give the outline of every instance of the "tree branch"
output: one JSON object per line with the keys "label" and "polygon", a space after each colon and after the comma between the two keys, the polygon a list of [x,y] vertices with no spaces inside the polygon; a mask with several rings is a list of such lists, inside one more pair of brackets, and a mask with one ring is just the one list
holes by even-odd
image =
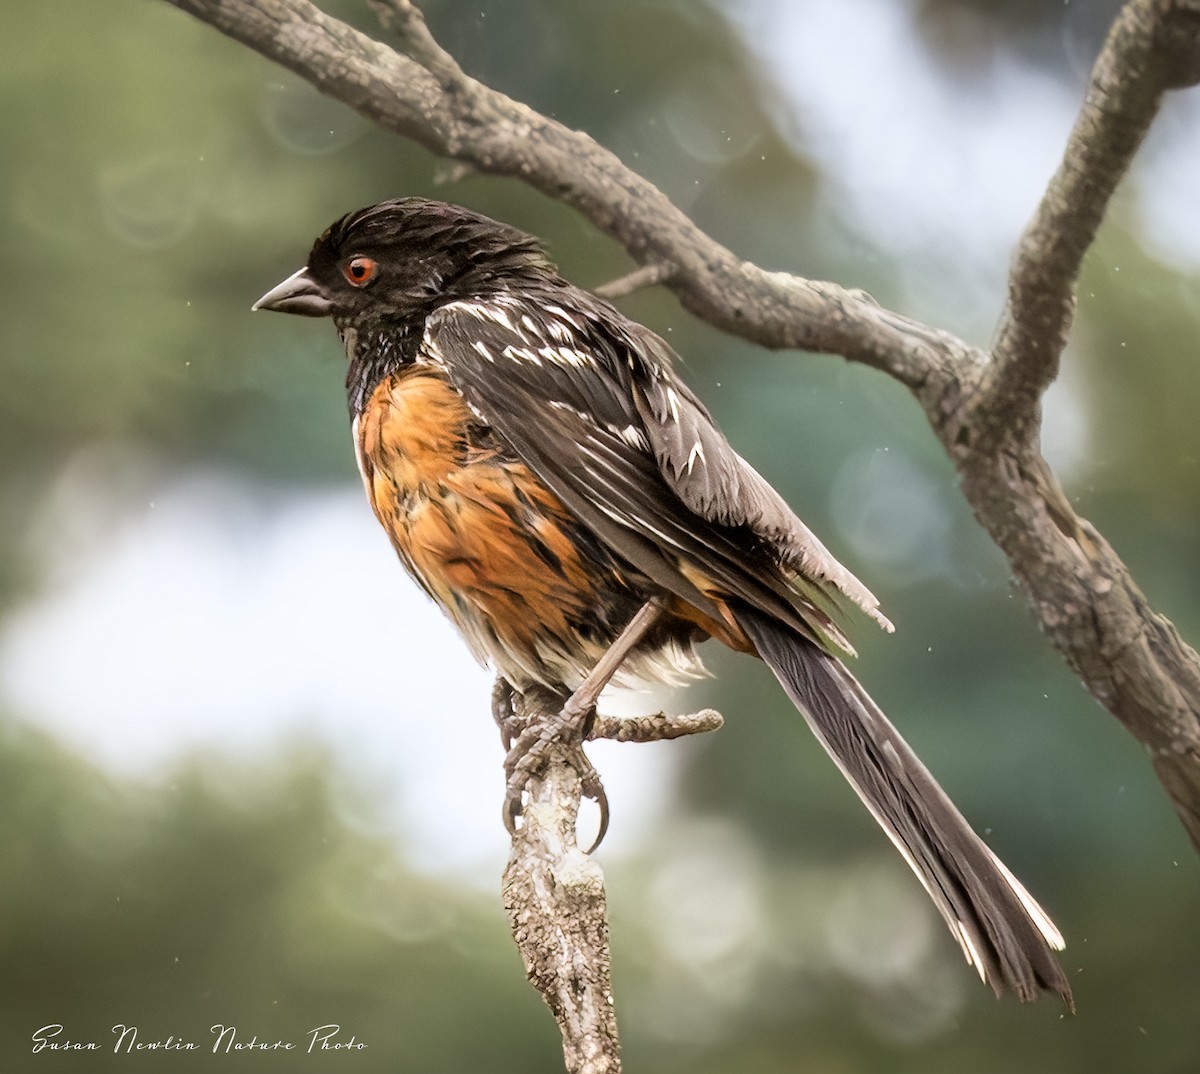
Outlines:
{"label": "tree branch", "polygon": [[[554,746],[549,764],[529,779],[521,826],[513,833],[509,860],[503,876],[503,900],[529,979],[541,993],[560,1027],[566,1069],[573,1074],[617,1074],[620,1070],[619,1046],[612,992],[604,879],[598,863],[576,845],[575,832],[582,791],[581,775],[569,749]],[[556,714],[562,699],[546,693],[532,691],[516,700],[516,714],[526,721],[545,722]]]}
{"label": "tree branch", "polygon": [[1039,398],[1056,376],[1074,312],[1074,287],[1085,253],[1092,243],[1111,198],[1160,109],[1166,90],[1200,82],[1200,3],[1191,0],[1134,0],[1122,10],[1095,65],[1088,92],[1059,166],[1033,218],[1019,242],[1009,281],[1009,295],[994,350],[995,362],[976,407],[982,434],[998,435],[1017,421],[1030,430],[1039,422]]}
{"label": "tree branch", "polygon": [[1158,777],[1195,846],[1200,849],[1200,659],[1167,619],[1154,612],[1116,552],[1089,522],[1077,516],[1040,452],[1040,397],[1056,376],[1074,309],[1074,283],[1110,200],[1159,109],[1166,90],[1200,83],[1200,0],[1132,0],[1121,11],[1096,62],[1086,97],[1058,170],[1020,242],[1009,280],[1009,297],[990,362],[976,392],[960,395],[957,408],[928,416],[960,473],[963,491],[976,516],[1004,552],[1041,625],[1086,688],[1148,749]]}
{"label": "tree branch", "polygon": [[660,264],[671,270],[670,286],[688,309],[720,328],[767,347],[804,349],[840,354],[887,371],[908,386],[935,396],[954,376],[954,359],[981,360],[981,354],[950,335],[882,309],[864,293],[763,269],[743,261],[704,234],[651,183],[625,167],[616,156],[580,132],[573,131],[453,69],[440,57],[427,69],[431,39],[418,10],[406,2],[378,3],[389,11],[389,27],[399,33],[398,53],[320,11],[308,0],[167,0],[299,75],[382,126],[422,144],[436,153],[467,162],[482,172],[515,176],[584,213],[595,225],[618,240],[640,264]]}
{"label": "tree branch", "polygon": [[723,725],[723,718],[719,712],[711,709],[705,709],[693,714],[677,715],[663,713],[634,717],[616,717],[597,714],[588,738],[640,743],[669,740],[690,735],[719,730]]}

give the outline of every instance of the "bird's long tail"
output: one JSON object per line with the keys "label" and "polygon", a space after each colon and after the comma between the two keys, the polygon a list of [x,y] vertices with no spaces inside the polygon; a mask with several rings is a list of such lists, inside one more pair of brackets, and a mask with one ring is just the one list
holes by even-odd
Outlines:
{"label": "bird's long tail", "polygon": [[967,959],[999,996],[1007,985],[1023,1001],[1034,1000],[1041,989],[1058,992],[1070,1010],[1074,1009],[1071,990],[1054,952],[1063,948],[1063,939],[1048,916],[974,831],[890,722],[844,665],[788,626],[742,603],[730,610],[839,768],[916,874],[961,945]]}

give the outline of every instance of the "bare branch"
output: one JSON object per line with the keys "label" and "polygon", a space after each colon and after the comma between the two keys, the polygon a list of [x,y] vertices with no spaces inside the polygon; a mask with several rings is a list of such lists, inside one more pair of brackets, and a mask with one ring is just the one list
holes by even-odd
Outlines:
{"label": "bare branch", "polygon": [[610,281],[593,289],[596,295],[611,300],[626,296],[640,289],[657,285],[671,278],[674,272],[673,266],[661,263],[649,263],[626,275]]}
{"label": "bare branch", "polygon": [[[909,320],[835,284],[767,271],[741,260],[703,233],[651,183],[624,167],[617,157],[581,132],[572,131],[470,78],[445,62],[409,3],[378,3],[389,13],[403,53],[396,53],[349,26],[327,16],[307,0],[167,0],[300,75],[370,119],[445,156],[467,161],[483,172],[517,176],[548,195],[578,208],[597,226],[616,238],[638,262],[673,265],[671,287],[686,307],[716,326],[770,348],[794,348],[841,354],[884,370],[911,387],[935,398],[953,378],[956,359],[978,363],[982,357],[953,336]],[[433,71],[421,65],[437,49]]]}
{"label": "bare branch", "polygon": [[1027,432],[1037,424],[1040,396],[1057,375],[1059,358],[1066,344],[1075,304],[1073,289],[1084,255],[1092,243],[1113,194],[1159,111],[1166,90],[1200,81],[1200,4],[1193,0],[1134,0],[1122,10],[1095,65],[1088,92],[1057,171],[1018,246],[1009,281],[1009,299],[998,330],[994,367],[978,404],[983,436],[1000,434],[1019,421]]}
{"label": "bare branch", "polygon": [[1112,547],[1090,523],[1076,515],[1056,479],[1033,444],[1007,444],[998,451],[967,454],[958,459],[963,491],[979,520],[1004,552],[1044,631],[1091,694],[1146,747],[1161,782],[1194,845],[1200,849],[1200,659],[1166,618],[1155,612]]}
{"label": "bare branch", "polygon": [[429,30],[422,13],[408,0],[367,0],[383,26],[398,37],[404,53],[410,57],[435,76],[444,89],[452,92],[455,87],[466,83],[467,79],[460,66],[435,40]]}
{"label": "bare branch", "polygon": [[[503,878],[503,901],[530,981],[541,993],[559,1025],[567,1071],[585,1074],[614,1074],[620,1070],[619,1046],[611,985],[604,877],[597,862],[576,846],[575,831],[582,791],[581,779],[568,749],[552,746],[549,763],[529,780],[522,824],[512,835],[511,853]],[[561,698],[530,692],[519,704],[542,708],[522,714],[540,723],[556,715]]]}
{"label": "bare branch", "polygon": [[623,742],[647,742],[668,740],[686,736],[718,730],[723,726],[724,720],[720,713],[711,709],[705,709],[693,714],[679,715],[660,713],[636,717],[616,717],[597,714],[589,739],[607,739]]}
{"label": "bare branch", "polygon": [[1158,111],[1166,90],[1200,82],[1200,0],[1132,0],[1121,12],[1095,64],[1088,93],[1058,171],[1020,243],[1010,278],[1009,300],[998,331],[993,360],[977,393],[958,395],[958,406],[942,410],[945,421],[926,411],[961,475],[963,491],[980,521],[1005,554],[1042,627],[1087,689],[1147,747],[1157,774],[1193,842],[1200,849],[1200,656],[1179,637],[1173,625],[1153,610],[1115,551],[1091,524],[1077,515],[1040,452],[1040,396],[1056,376],[1074,308],[1073,285],[1112,195]]}

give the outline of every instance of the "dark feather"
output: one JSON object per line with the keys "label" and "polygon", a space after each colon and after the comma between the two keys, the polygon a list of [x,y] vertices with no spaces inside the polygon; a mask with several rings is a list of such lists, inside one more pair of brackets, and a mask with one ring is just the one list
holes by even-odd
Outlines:
{"label": "dark feather", "polygon": [[1041,988],[1058,992],[1073,1010],[1072,991],[1051,949],[1062,949],[1063,940],[1046,914],[976,834],[891,723],[840,661],[752,607],[733,605],[733,613],[822,744],[920,880],[973,965],[998,994],[1007,986],[1023,1001],[1033,1000]]}
{"label": "dark feather", "polygon": [[825,547],[766,480],[733,449],[702,403],[686,385],[671,374],[673,353],[659,337],[638,325],[626,323],[636,351],[650,359],[645,364],[649,375],[638,378],[631,387],[660,469],[685,504],[700,517],[723,526],[744,526],[768,544],[804,580],[816,583],[817,591],[829,597],[836,589],[890,631],[893,625],[880,613],[876,597],[831,555]]}

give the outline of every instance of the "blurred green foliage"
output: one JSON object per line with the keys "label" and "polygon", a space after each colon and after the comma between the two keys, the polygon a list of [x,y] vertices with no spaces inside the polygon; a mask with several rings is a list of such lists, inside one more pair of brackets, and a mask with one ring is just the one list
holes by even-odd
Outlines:
{"label": "blurred green foliage", "polygon": [[[95,1071],[235,1068],[260,1071],[294,1069],[392,1071],[400,1054],[411,1070],[553,1070],[557,1049],[539,1029],[539,1004],[523,985],[520,962],[495,899],[430,881],[405,868],[393,844],[347,823],[328,759],[299,749],[274,764],[243,765],[231,779],[227,762],[190,762],[157,786],[119,785],[37,733],[8,727],[0,741],[0,854],[5,865],[0,941],[7,970],[0,1025],[5,1070],[31,1069],[33,1033],[50,1024],[66,1026],[59,1039],[100,1042],[102,1051],[80,1055],[37,1052],[38,1067]],[[213,1054],[212,1025],[234,1025],[238,1042],[283,1040],[307,1050],[311,1030],[331,1024],[345,1027],[335,1039],[367,1041],[366,1052],[320,1056],[243,1052]],[[114,1053],[113,1025],[136,1025],[141,1043],[174,1037],[199,1044],[199,1053]],[[477,1032],[447,1040],[429,1027],[469,1008]],[[512,1037],[501,1052],[493,1042]]]}
{"label": "blurred green foliage", "polygon": [[[610,865],[618,1008],[631,1070],[704,1071],[1189,1071],[1200,1065],[1196,861],[1139,749],[1080,689],[1035,632],[1002,564],[956,495],[952,473],[902,388],[837,360],[765,355],[691,321],[660,291],[624,303],[685,355],[686,373],[742,448],[834,545],[874,549],[869,579],[903,629],[895,639],[862,638],[862,675],[962,807],[1037,892],[1066,932],[1080,1014],[992,1001],[939,934],[917,980],[854,961],[928,927],[929,910],[910,906],[902,869],[762,669],[713,653],[717,678],[688,697],[726,712],[726,730],[688,749],[678,828],[660,833],[642,855]],[[28,528],[57,473],[76,454],[116,442],[163,460],[219,466],[271,487],[355,482],[333,338],[307,323],[248,315],[250,301],[302,261],[312,237],[342,211],[407,191],[457,199],[542,235],[572,278],[594,285],[628,268],[626,256],[567,210],[512,181],[477,176],[442,185],[444,166],[421,149],[377,131],[290,76],[156,0],[0,5],[0,199],[4,311],[0,324],[0,616],[39,595],[48,567]],[[324,749],[281,743],[275,761],[190,757],[151,784],[117,779],[29,725],[35,713],[0,714],[0,1069],[534,1071],[559,1069],[556,1031],[524,979],[496,898],[417,873],[396,842],[363,825],[352,772]],[[781,134],[778,100],[718,4],[631,0],[600,4],[441,0],[426,6],[433,29],[470,72],[612,147],[746,258],[871,289],[885,304],[901,301],[903,265],[822,212],[816,192],[832,178]],[[1087,461],[1068,477],[1069,492],[1125,554],[1150,595],[1192,637],[1199,636],[1197,277],[1154,258],[1130,214],[1118,213],[1087,264],[1069,369],[1092,430]],[[930,60],[967,79],[978,51],[1033,57],[1062,79],[1077,77],[1062,40],[1098,42],[1110,5],[995,5],[941,0],[915,5]],[[340,1022],[371,1048],[318,1061],[307,1055],[112,1055],[110,1025],[137,1021],[148,1035],[206,1039],[213,1022],[294,1041],[315,1025]],[[754,911],[744,933],[671,939],[678,907],[709,895]],[[926,497],[936,529],[916,530],[911,554],[888,560],[900,524],[871,498],[899,487]],[[55,1022],[110,1049],[96,1055],[30,1055],[33,1030]],[[950,284],[942,293],[947,324],[986,323],[986,312],[961,308]],[[344,0],[326,7],[370,30],[366,8]]]}

